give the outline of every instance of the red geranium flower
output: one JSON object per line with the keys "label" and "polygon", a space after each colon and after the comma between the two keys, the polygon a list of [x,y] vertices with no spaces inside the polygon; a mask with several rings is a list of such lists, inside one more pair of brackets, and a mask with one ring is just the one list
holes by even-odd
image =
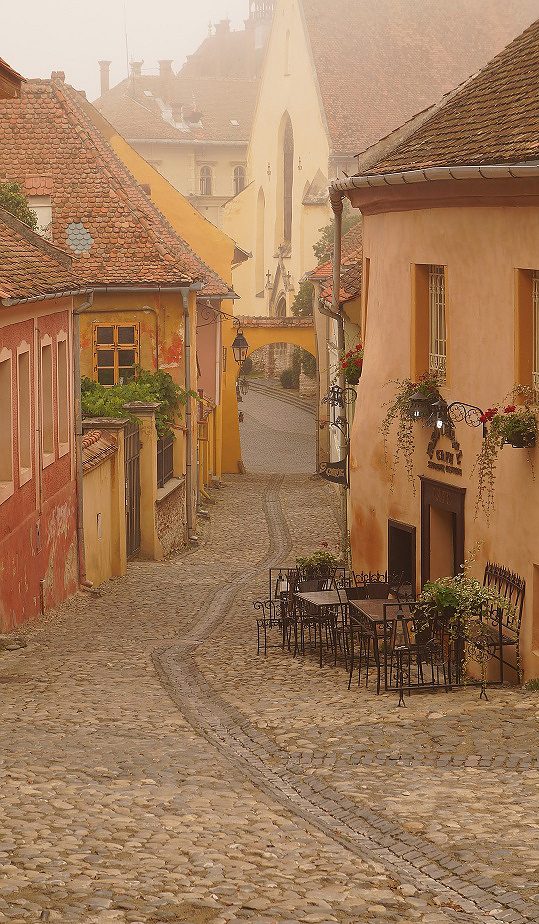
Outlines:
{"label": "red geranium flower", "polygon": [[512,405],[508,405],[508,406],[504,408],[504,413],[509,414],[514,413],[516,410],[516,406]]}

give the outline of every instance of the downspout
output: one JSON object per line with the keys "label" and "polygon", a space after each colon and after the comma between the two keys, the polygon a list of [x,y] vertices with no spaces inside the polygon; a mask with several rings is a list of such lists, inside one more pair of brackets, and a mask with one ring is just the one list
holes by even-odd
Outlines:
{"label": "downspout", "polygon": [[80,323],[80,314],[93,306],[93,291],[89,296],[88,300],[73,311],[73,387],[75,414],[76,479],[77,493],[77,525],[79,576],[79,584],[83,587],[89,588],[93,584],[87,580],[84,532],[83,479],[82,440],[83,436],[81,398],[81,371],[80,358],[81,354]]}
{"label": "downspout", "polygon": [[186,512],[188,539],[197,540],[194,530],[193,515],[193,482],[192,459],[192,398],[191,393],[192,389],[191,374],[191,345],[189,299],[189,292],[198,291],[203,287],[199,282],[191,285],[180,288],[183,305],[184,329],[185,372],[185,386],[187,394],[186,403]]}
{"label": "downspout", "polygon": [[[340,292],[342,243],[343,193],[332,187],[330,191],[330,199],[334,217],[333,279],[332,290],[332,314],[337,323],[337,344],[338,352],[342,356],[345,348],[344,329],[344,320],[339,300]],[[348,487],[343,485],[340,491],[341,523],[341,555],[346,563],[348,556],[348,505],[347,501]],[[346,433],[339,429],[340,437],[339,443],[341,459],[348,456],[349,448]],[[338,384],[344,394],[346,386],[344,371],[339,365]]]}

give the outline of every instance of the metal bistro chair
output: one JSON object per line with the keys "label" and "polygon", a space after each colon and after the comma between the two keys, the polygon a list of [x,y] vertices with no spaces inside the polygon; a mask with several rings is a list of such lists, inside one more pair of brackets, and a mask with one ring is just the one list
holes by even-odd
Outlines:
{"label": "metal bistro chair", "polygon": [[399,706],[405,706],[404,694],[406,690],[410,694],[413,689],[433,690],[443,688],[447,693],[451,682],[451,666],[452,642],[448,617],[440,612],[429,613],[417,608],[409,616],[403,615],[400,621],[403,635],[402,642],[396,643],[397,620],[393,624],[392,658],[396,659],[397,688],[399,693]]}
{"label": "metal bistro chair", "polygon": [[[526,585],[525,581],[521,576],[498,564],[487,562],[485,569],[483,584],[496,592],[506,605],[503,609],[494,603],[486,605],[481,614],[481,620],[483,624],[483,637],[479,644],[485,645],[490,656],[499,662],[499,682],[504,683],[504,667],[509,667],[516,671],[519,685],[522,681],[520,662],[520,633]],[[505,647],[515,648],[515,664],[507,660],[504,656]]]}
{"label": "metal bistro chair", "polygon": [[257,612],[257,653],[260,654],[262,638],[264,642],[264,655],[267,656],[268,642],[268,631],[276,628],[282,631],[285,617],[284,610],[288,592],[289,575],[298,573],[296,568],[269,568],[269,598],[254,601],[254,607]]}
{"label": "metal bistro chair", "polygon": [[[316,649],[318,631],[322,629],[322,623],[326,624],[326,619],[322,620],[317,609],[306,602],[295,597],[295,609],[294,630],[295,634],[294,657],[296,657],[299,650],[303,656],[305,652],[305,629],[307,628],[309,636],[309,643],[312,644],[314,635],[314,645]],[[295,587],[294,594],[316,592],[326,589],[327,578],[321,577],[308,580],[300,580]],[[328,645],[327,630],[326,625],[326,643]],[[322,644],[322,639],[318,638],[319,643]]]}

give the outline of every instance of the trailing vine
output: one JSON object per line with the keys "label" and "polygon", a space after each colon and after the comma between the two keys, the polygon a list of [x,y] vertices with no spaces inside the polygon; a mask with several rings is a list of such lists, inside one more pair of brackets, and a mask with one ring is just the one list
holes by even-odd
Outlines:
{"label": "trailing vine", "polygon": [[393,482],[398,459],[402,458],[406,473],[415,494],[414,463],[415,442],[414,437],[414,421],[412,409],[412,398],[418,394],[434,402],[440,399],[439,387],[441,383],[440,373],[426,373],[415,382],[410,379],[394,380],[391,384],[396,385],[396,391],[393,401],[387,404],[387,410],[381,425],[381,431],[383,436],[385,453],[387,459],[387,445],[390,431],[395,423],[397,425],[396,446],[391,476]]}

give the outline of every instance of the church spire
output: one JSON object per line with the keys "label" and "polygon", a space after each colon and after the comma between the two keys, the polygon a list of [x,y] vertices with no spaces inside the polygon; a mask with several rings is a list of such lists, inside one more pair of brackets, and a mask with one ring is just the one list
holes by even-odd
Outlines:
{"label": "church spire", "polygon": [[250,0],[249,5],[249,18],[252,20],[264,20],[269,18],[273,15],[275,7],[275,0]]}

